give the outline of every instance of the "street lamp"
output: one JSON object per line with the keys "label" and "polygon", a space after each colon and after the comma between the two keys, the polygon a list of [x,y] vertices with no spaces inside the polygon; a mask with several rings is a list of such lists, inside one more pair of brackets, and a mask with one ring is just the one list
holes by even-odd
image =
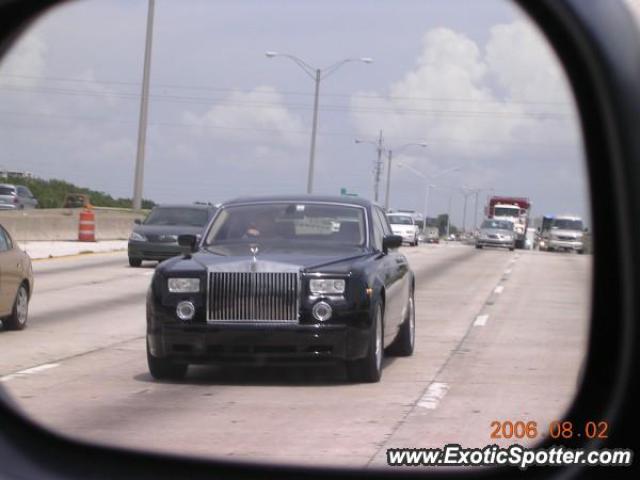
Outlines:
{"label": "street lamp", "polygon": [[398,153],[407,148],[411,146],[418,146],[423,148],[428,145],[425,143],[408,143],[397,147],[394,149],[387,149],[388,164],[387,167],[387,181],[386,185],[385,206],[385,211],[389,209],[390,190],[391,170],[391,164],[393,156],[394,151]]}
{"label": "street lamp", "polygon": [[429,176],[423,173],[419,170],[405,163],[399,162],[397,167],[403,168],[407,168],[412,171],[419,176],[427,181],[426,185],[426,189],[424,207],[424,224],[425,228],[428,216],[428,205],[430,189],[437,186],[428,182],[446,174],[462,169],[462,166],[455,166],[448,169],[442,171],[434,175]]}
{"label": "street lamp", "polygon": [[322,69],[313,67],[296,56],[289,54],[272,51],[267,51],[265,54],[267,58],[282,57],[288,58],[298,65],[315,83],[315,88],[313,118],[311,138],[307,191],[309,195],[313,190],[313,183],[316,139],[317,132],[319,93],[320,81],[333,73],[343,65],[350,62],[356,62],[371,63],[374,61],[369,57],[347,58],[337,62]]}
{"label": "street lamp", "polygon": [[378,203],[379,197],[379,189],[380,179],[382,168],[382,154],[384,149],[383,144],[382,130],[380,130],[379,137],[377,142],[365,140],[355,139],[355,144],[360,144],[367,143],[376,146],[377,156],[374,172],[374,202]]}

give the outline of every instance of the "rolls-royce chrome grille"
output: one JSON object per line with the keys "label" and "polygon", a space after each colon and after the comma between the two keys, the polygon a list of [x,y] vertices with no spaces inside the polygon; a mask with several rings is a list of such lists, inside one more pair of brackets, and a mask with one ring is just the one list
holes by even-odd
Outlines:
{"label": "rolls-royce chrome grille", "polygon": [[298,322],[299,275],[294,272],[281,272],[277,273],[263,272],[211,272],[209,279],[209,308],[208,321],[285,322]]}

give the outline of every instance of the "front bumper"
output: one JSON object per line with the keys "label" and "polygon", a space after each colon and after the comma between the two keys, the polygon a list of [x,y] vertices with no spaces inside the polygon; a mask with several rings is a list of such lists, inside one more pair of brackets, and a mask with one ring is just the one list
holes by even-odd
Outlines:
{"label": "front bumper", "polygon": [[584,244],[582,240],[570,241],[564,240],[550,239],[546,244],[547,248],[580,251],[584,249]]}
{"label": "front bumper", "polygon": [[515,246],[515,240],[493,239],[484,239],[478,238],[476,241],[476,245],[483,246],[491,247],[514,248]]}
{"label": "front bumper", "polygon": [[129,240],[128,245],[128,256],[133,259],[162,261],[175,256],[181,255],[183,251],[177,243],[156,243],[145,241],[139,241]]}
{"label": "front bumper", "polygon": [[163,326],[155,330],[148,331],[147,336],[150,351],[155,357],[168,358],[177,362],[199,364],[209,364],[226,363],[259,365],[288,364],[315,364],[322,361],[331,362],[361,358],[366,354],[369,340],[369,331],[343,325],[318,324],[312,325],[248,325],[227,323],[223,325],[184,325],[176,324]]}

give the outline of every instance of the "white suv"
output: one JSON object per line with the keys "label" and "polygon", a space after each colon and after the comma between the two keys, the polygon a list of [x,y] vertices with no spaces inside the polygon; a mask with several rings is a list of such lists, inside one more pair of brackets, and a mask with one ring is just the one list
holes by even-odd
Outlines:
{"label": "white suv", "polygon": [[405,242],[412,246],[417,246],[418,244],[419,227],[415,222],[413,217],[411,214],[394,212],[395,213],[388,213],[387,217],[394,235],[402,236],[404,242]]}

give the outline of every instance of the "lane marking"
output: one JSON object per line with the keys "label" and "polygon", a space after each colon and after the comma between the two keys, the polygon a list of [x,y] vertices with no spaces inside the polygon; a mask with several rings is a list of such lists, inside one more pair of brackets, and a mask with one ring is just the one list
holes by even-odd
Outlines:
{"label": "lane marking", "polygon": [[499,294],[500,294],[504,291],[504,287],[503,285],[499,285],[494,289],[494,293]]}
{"label": "lane marking", "polygon": [[510,275],[512,273],[512,269],[510,267],[508,270],[507,268],[504,272],[505,275]]}
{"label": "lane marking", "polygon": [[61,364],[55,363],[51,363],[49,364],[45,364],[23,370],[14,373],[0,377],[0,382],[5,382],[13,379],[18,378],[24,377],[47,370],[54,368],[59,366]]}
{"label": "lane marking", "polygon": [[444,397],[449,389],[449,384],[442,382],[435,382],[430,385],[425,393],[417,404],[417,406],[427,409],[431,410],[435,410],[438,406],[443,397]]}
{"label": "lane marking", "polygon": [[476,318],[476,319],[473,324],[475,326],[485,326],[489,317],[488,313],[483,315],[478,315]]}

